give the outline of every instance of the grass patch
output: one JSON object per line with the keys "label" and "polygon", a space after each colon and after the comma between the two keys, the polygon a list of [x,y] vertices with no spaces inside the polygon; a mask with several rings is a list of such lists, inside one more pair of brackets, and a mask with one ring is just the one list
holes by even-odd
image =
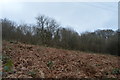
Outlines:
{"label": "grass patch", "polygon": [[53,62],[52,61],[48,61],[47,65],[51,70],[52,65],[53,67]]}
{"label": "grass patch", "polygon": [[120,73],[120,69],[118,68],[114,68],[111,73],[111,74],[115,75],[119,75]]}
{"label": "grass patch", "polygon": [[13,66],[14,66],[12,61],[8,56],[4,56],[2,57],[3,63],[3,68],[5,72],[12,72],[13,70]]}

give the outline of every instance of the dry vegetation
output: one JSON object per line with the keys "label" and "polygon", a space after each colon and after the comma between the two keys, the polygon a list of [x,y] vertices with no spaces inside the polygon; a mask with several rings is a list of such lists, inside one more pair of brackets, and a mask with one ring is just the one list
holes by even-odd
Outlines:
{"label": "dry vegetation", "polygon": [[3,41],[3,77],[6,78],[120,78],[120,66],[118,60],[120,60],[120,57],[109,55],[98,54],[88,53],[78,51],[74,51],[59,49],[46,47],[24,44],[17,42],[9,42]]}

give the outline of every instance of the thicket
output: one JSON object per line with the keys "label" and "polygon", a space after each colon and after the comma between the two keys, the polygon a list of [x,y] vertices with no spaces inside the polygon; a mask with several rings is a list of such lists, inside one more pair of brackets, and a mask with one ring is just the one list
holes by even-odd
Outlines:
{"label": "thicket", "polygon": [[17,41],[29,44],[40,45],[53,47],[67,49],[73,50],[77,50],[91,52],[109,54],[115,55],[119,55],[120,56],[118,53],[120,48],[119,47],[120,43],[119,38],[120,40],[119,34],[120,36],[119,29],[116,31],[110,30],[112,29],[101,30],[97,30],[93,32],[85,32],[81,34],[79,34],[75,31],[69,28],[64,28],[56,22],[56,20],[43,15],[40,15],[36,17],[36,25],[21,24],[19,25],[14,22],[11,21],[5,18],[6,19],[1,19],[0,21],[2,25],[2,38],[3,40],[12,41]]}

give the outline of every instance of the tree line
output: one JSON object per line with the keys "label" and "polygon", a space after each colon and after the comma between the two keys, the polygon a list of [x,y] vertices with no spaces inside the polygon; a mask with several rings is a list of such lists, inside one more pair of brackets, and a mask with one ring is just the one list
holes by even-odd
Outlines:
{"label": "tree line", "polygon": [[11,21],[5,18],[4,19],[0,19],[0,21],[2,25],[2,38],[3,40],[12,41],[16,41],[23,42],[29,44],[40,45],[53,47],[67,49],[73,50],[77,50],[89,52],[102,53],[106,54],[119,55],[119,43],[120,45],[119,38],[119,29],[115,31],[111,30],[112,29],[101,30],[97,30],[93,32],[86,32],[79,34],[75,31],[69,28],[64,28],[59,24],[57,23],[55,19],[48,17],[44,15],[40,15],[35,18],[36,20],[36,25],[21,24],[19,25],[14,22]]}

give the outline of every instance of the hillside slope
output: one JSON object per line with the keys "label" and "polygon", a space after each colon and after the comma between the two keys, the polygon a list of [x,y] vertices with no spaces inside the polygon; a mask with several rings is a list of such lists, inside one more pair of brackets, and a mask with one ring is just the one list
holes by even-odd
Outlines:
{"label": "hillside slope", "polygon": [[[52,48],[39,46],[23,44],[21,43],[9,42],[3,41],[3,63],[3,68],[4,74],[3,72],[3,77],[8,78],[118,78],[120,75],[120,65],[118,64],[118,60],[120,60],[120,57],[109,55],[95,54],[82,52],[76,51],[71,51],[67,50],[59,49]],[[6,71],[5,64],[9,63],[7,62],[9,61],[4,59],[6,59],[5,57],[7,56],[11,58],[9,59],[13,61],[10,63],[9,64],[9,68],[13,62],[13,67],[9,70],[11,71]]]}

